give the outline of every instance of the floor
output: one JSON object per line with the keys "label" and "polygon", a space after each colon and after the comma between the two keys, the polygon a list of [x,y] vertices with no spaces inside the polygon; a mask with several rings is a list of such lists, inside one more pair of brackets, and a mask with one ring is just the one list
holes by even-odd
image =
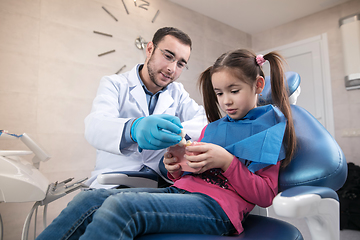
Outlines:
{"label": "floor", "polygon": [[360,231],[350,230],[341,230],[340,233],[340,240],[360,240]]}

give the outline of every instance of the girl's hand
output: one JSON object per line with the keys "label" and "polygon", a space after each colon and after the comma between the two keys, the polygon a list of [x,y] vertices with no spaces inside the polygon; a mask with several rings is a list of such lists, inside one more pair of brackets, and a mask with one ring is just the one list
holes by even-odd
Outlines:
{"label": "girl's hand", "polygon": [[164,155],[163,162],[168,172],[172,175],[174,179],[176,179],[180,177],[182,173],[182,169],[179,163],[179,162],[178,158],[173,156],[170,152],[166,152]]}
{"label": "girl's hand", "polygon": [[208,143],[202,143],[186,147],[186,153],[185,158],[189,161],[188,165],[193,168],[201,168],[197,173],[202,173],[210,169],[215,168],[220,168],[225,172],[228,168],[233,160],[234,156],[222,147],[214,144]]}

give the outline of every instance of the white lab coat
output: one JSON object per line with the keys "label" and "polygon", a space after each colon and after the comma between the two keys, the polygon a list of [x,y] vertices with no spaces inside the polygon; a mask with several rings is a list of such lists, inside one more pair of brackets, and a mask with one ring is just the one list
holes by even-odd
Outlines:
{"label": "white lab coat", "polygon": [[[137,76],[137,65],[131,71],[118,75],[105,76],[101,80],[96,97],[94,100],[91,112],[85,119],[85,138],[91,145],[97,149],[97,156],[95,169],[92,173],[88,183],[92,187],[98,188],[103,187],[110,187],[98,184],[96,178],[100,173],[116,171],[139,171],[144,164],[159,173],[158,164],[166,149],[154,151],[152,150],[144,150],[140,153],[138,150],[138,145],[134,144],[120,152],[119,148],[125,124],[129,119],[141,117],[149,115],[145,92]],[[158,101],[153,114],[166,114],[178,116],[187,134],[194,140],[198,139],[203,128],[207,123],[204,108],[191,99],[181,83],[173,82],[168,87],[166,91],[160,93]]]}

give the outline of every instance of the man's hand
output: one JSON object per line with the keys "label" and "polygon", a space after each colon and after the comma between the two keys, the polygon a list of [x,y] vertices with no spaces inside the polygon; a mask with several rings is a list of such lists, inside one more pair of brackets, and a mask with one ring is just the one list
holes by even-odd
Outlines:
{"label": "man's hand", "polygon": [[180,134],[182,126],[180,121],[178,117],[173,116],[166,114],[159,115],[152,115],[136,119],[131,127],[131,136],[134,141],[137,142],[140,149],[156,150],[163,149],[176,144],[180,142],[182,138],[177,134]]}

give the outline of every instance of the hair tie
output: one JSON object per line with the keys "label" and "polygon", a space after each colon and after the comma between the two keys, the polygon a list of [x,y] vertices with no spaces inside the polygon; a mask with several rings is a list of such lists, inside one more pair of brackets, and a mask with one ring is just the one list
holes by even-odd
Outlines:
{"label": "hair tie", "polygon": [[256,57],[256,61],[259,66],[262,66],[266,61],[264,58],[264,56],[260,54],[261,55],[257,55]]}

